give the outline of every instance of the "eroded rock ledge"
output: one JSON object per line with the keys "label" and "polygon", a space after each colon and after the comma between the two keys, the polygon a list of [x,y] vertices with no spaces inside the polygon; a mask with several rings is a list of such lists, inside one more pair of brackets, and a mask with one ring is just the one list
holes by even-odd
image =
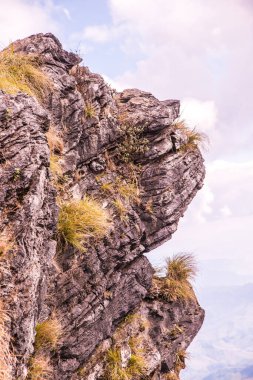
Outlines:
{"label": "eroded rock ledge", "polygon": [[[187,149],[187,141],[182,137],[174,150],[171,135],[176,129],[174,121],[179,115],[179,100],[159,101],[149,93],[133,89],[117,93],[110,88],[99,75],[91,73],[88,68],[79,66],[80,59],[77,55],[64,51],[59,41],[51,34],[38,34],[13,43],[14,52],[39,55],[43,70],[53,83],[42,103],[23,93],[12,95],[0,90],[0,213],[0,233],[12,242],[7,251],[0,259],[0,297],[11,318],[6,327],[11,338],[10,348],[14,355],[12,362],[12,379],[26,379],[30,360],[34,352],[35,328],[38,323],[55,316],[62,322],[63,334],[56,348],[49,353],[53,372],[49,377],[57,380],[78,379],[103,379],[103,359],[128,314],[137,316],[122,330],[118,339],[126,349],[130,335],[141,335],[149,349],[146,358],[149,364],[145,379],[164,379],[175,367],[177,351],[187,347],[201,326],[204,314],[196,300],[187,302],[169,302],[149,296],[154,271],[144,254],[171,238],[189,203],[202,186],[205,173],[201,153],[197,147]],[[87,194],[100,201],[111,215],[112,227],[108,235],[100,240],[89,239],[86,244],[86,253],[81,252],[69,245],[57,245],[57,223],[59,209],[57,195],[64,199],[81,199]],[[50,169],[50,152],[46,135],[50,126],[63,141],[64,147],[57,159],[62,171],[61,178],[56,180]],[[121,195],[119,184],[135,186],[137,190],[136,196]],[[129,130],[140,143],[126,152],[130,143]],[[176,325],[180,328],[176,337],[170,335]],[[148,322],[140,327],[143,318]]]}

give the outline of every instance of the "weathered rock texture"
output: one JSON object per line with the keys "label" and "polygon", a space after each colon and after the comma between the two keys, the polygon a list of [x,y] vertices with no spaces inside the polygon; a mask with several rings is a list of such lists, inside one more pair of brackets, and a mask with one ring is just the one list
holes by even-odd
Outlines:
{"label": "weathered rock texture", "polygon": [[[61,321],[64,332],[56,350],[50,354],[54,371],[51,378],[61,380],[76,378],[103,379],[103,359],[98,356],[95,365],[96,353],[103,347],[110,347],[115,330],[126,316],[133,312],[148,320],[148,326],[143,329],[143,336],[149,348],[148,379],[160,379],[175,366],[176,352],[181,348],[185,349],[193,338],[202,324],[203,312],[196,301],[171,303],[149,297],[148,293],[152,282],[153,270],[144,253],[170,239],[191,200],[202,185],[204,176],[203,159],[198,149],[173,151],[170,135],[177,127],[172,123],[179,114],[179,101],[159,101],[149,93],[133,89],[116,93],[104,82],[101,76],[91,73],[87,67],[79,67],[80,57],[63,50],[58,40],[51,34],[37,34],[13,44],[15,51],[37,54],[41,57],[43,70],[53,82],[53,89],[48,89],[48,95],[42,104],[25,94],[9,95],[0,90],[0,210],[1,214],[0,225],[1,232],[11,237],[13,244],[9,252],[0,258],[0,295],[11,317],[11,322],[7,327],[12,338],[11,346],[16,359],[13,368],[13,379],[25,380],[30,359],[34,352],[35,325],[55,314]],[[56,198],[58,190],[65,199],[80,199],[88,194],[101,201],[111,214],[113,225],[109,234],[99,241],[90,239],[87,243],[87,250],[85,254],[69,246],[57,246],[57,228],[58,208]],[[49,168],[50,152],[45,134],[51,124],[64,141],[64,150],[60,160],[64,175],[61,190],[56,185]],[[122,183],[126,185],[130,182],[138,185],[139,191],[138,200],[121,198],[125,208],[123,216],[115,206],[115,201],[119,195],[117,184]],[[119,125],[135,126],[138,140],[143,149],[131,151],[131,160],[125,160],[121,148],[128,145],[127,134]],[[169,331],[178,323],[183,331],[179,337],[171,337]],[[93,362],[94,368],[85,374],[80,369],[87,367]],[[127,341],[127,337],[123,333],[122,343]],[[138,324],[132,328],[139,329]]]}

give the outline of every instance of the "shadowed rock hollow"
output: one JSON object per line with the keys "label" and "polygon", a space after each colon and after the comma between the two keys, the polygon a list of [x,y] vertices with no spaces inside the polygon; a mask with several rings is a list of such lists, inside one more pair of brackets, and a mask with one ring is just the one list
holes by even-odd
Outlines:
{"label": "shadowed rock hollow", "polygon": [[[101,76],[90,72],[88,68],[79,66],[81,60],[77,55],[64,51],[59,41],[51,34],[38,34],[16,42],[12,46],[16,54],[35,55],[39,60],[40,68],[50,80],[51,85],[45,88],[43,100],[18,92],[10,94],[0,89],[0,243],[3,247],[0,258],[0,296],[8,316],[4,328],[10,340],[9,348],[3,358],[2,368],[8,367],[1,379],[35,379],[30,371],[33,359],[41,355],[48,360],[50,371],[44,377],[58,380],[79,379],[124,379],[118,375],[108,374],[108,352],[120,350],[120,365],[124,370],[135,356],[143,356],[145,370],[128,374],[128,379],[169,379],[184,361],[178,353],[187,348],[201,326],[204,314],[196,299],[168,301],[150,292],[154,271],[144,254],[171,238],[188,205],[202,185],[204,177],[203,159],[197,146],[188,148],[184,129],[178,132],[174,121],[179,115],[180,103],[176,100],[159,101],[149,93],[132,88],[118,94],[106,84]],[[84,243],[85,253],[62,241],[57,232],[57,223],[60,210],[64,202],[79,201],[85,197],[94,198],[109,215],[110,227],[107,235],[99,237],[89,236]],[[36,326],[42,321],[57,319],[63,328],[56,347],[35,347]],[[176,131],[179,136],[175,152],[171,134]],[[135,346],[131,343],[134,337],[139,339]]]}

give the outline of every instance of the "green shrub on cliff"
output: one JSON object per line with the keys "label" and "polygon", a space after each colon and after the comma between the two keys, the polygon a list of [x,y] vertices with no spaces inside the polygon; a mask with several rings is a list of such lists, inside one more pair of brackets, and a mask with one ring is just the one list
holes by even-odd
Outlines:
{"label": "green shrub on cliff", "polygon": [[12,94],[16,94],[20,91],[32,96],[35,96],[40,99],[44,98],[46,90],[47,90],[51,87],[51,83],[48,78],[43,72],[40,67],[39,57],[34,55],[29,55],[22,53],[16,53],[10,48],[5,50],[0,53],[0,89],[8,93]]}
{"label": "green shrub on cliff", "polygon": [[74,200],[67,202],[63,202],[60,206],[58,225],[58,231],[65,242],[70,244],[81,251],[85,251],[84,246],[83,246],[89,237],[101,238],[106,235],[111,225],[108,213],[99,202],[87,196],[81,201]]}
{"label": "green shrub on cliff", "polygon": [[120,130],[123,136],[122,142],[118,145],[117,150],[118,156],[120,160],[126,163],[134,162],[135,157],[148,151],[149,147],[148,148],[149,140],[143,136],[144,128],[143,126],[139,126],[133,125],[128,122],[120,124]]}

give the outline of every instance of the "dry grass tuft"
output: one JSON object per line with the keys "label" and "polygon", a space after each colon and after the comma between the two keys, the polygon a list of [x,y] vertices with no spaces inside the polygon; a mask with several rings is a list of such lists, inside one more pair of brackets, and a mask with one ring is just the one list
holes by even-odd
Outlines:
{"label": "dry grass tuft", "polygon": [[62,327],[60,322],[55,318],[44,321],[44,322],[37,324],[36,328],[35,347],[36,350],[43,349],[55,349],[62,334]]}
{"label": "dry grass tuft", "polygon": [[186,141],[180,148],[180,150],[184,152],[189,151],[195,150],[197,147],[201,147],[205,150],[209,144],[209,140],[208,136],[204,133],[199,131],[195,128],[192,129],[188,127],[185,121],[183,120],[179,120],[174,123],[175,129],[181,131],[186,137]]}
{"label": "dry grass tuft", "polygon": [[106,193],[114,193],[114,189],[115,191],[114,186],[115,188],[114,183],[109,182],[107,183],[103,183],[101,186],[101,190]]}
{"label": "dry grass tuft", "polygon": [[139,197],[140,193],[139,188],[133,183],[122,183],[117,185],[117,190],[119,195],[125,199],[129,201],[134,201],[138,203],[139,203],[140,199]]}
{"label": "dry grass tuft", "polygon": [[208,140],[208,139],[207,135],[204,133],[196,130],[196,128],[194,128],[188,132],[188,140],[186,146],[189,149],[193,149],[197,147],[198,146],[202,146],[203,148]]}
{"label": "dry grass tuft", "polygon": [[169,334],[171,337],[176,339],[176,338],[182,334],[183,334],[184,330],[182,326],[181,328],[178,324],[174,324],[174,325]]}
{"label": "dry grass tuft", "polygon": [[178,376],[175,372],[171,372],[165,375],[165,380],[180,380]]}
{"label": "dry grass tuft", "polygon": [[175,255],[167,260],[167,277],[173,280],[178,281],[189,281],[195,278],[195,277],[197,273],[197,269],[196,262],[192,254],[182,253]]}
{"label": "dry grass tuft", "polygon": [[28,379],[31,380],[48,380],[52,379],[52,373],[53,371],[51,366],[49,357],[48,357],[44,355],[35,355],[30,361],[30,363],[28,375]]}
{"label": "dry grass tuft", "polygon": [[108,193],[114,196],[115,197],[119,197],[127,201],[128,202],[133,202],[140,203],[140,192],[139,188],[137,184],[133,182],[128,182],[123,178],[119,176],[113,181],[101,183],[101,190],[106,193]]}
{"label": "dry grass tuft", "polygon": [[145,367],[145,362],[141,355],[136,354],[132,354],[129,360],[127,368],[127,373],[130,377],[130,379],[136,379],[136,375],[138,379],[138,375],[139,376],[143,374]]}
{"label": "dry grass tuft", "polygon": [[[111,198],[111,203],[114,208],[122,221],[128,220],[127,214],[131,204],[135,204],[139,205],[141,201],[140,198],[140,191],[138,186],[137,181],[128,181],[124,178],[118,175],[117,177],[105,183],[105,178],[102,179],[103,183],[100,184],[102,192],[106,194],[107,196]],[[99,182],[100,178],[97,179]]]}
{"label": "dry grass tuft", "polygon": [[6,254],[12,249],[14,245],[12,241],[11,242],[11,237],[9,235],[6,231],[2,231],[4,232],[0,233],[0,258],[4,256]]}
{"label": "dry grass tuft", "polygon": [[145,368],[145,361],[140,355],[136,354],[131,355],[128,362],[127,367],[123,368],[121,360],[121,353],[119,348],[111,348],[107,354],[107,364],[104,377],[105,380],[134,380],[139,379],[142,374],[144,374]]}
{"label": "dry grass tuft", "polygon": [[128,380],[128,377],[124,369],[122,368],[121,363],[121,357],[120,350],[118,349],[113,349],[113,348],[108,350],[107,357],[107,364],[105,374],[105,380]]}
{"label": "dry grass tuft", "polygon": [[195,299],[195,296],[192,287],[189,283],[184,281],[182,282],[171,279],[166,279],[163,283],[161,287],[161,293],[164,299],[168,301],[186,300]]}
{"label": "dry grass tuft", "polygon": [[86,118],[92,118],[96,116],[96,109],[92,103],[91,102],[87,102],[85,105],[84,111]]}
{"label": "dry grass tuft", "polygon": [[44,99],[47,92],[52,86],[52,85],[49,79],[40,68],[40,61],[38,56],[32,55],[28,55],[21,53],[16,53],[10,48],[0,52],[0,89],[11,94],[16,94],[20,91],[32,96],[34,96],[41,100]]}
{"label": "dry grass tuft", "polygon": [[59,161],[60,159],[60,157],[58,155],[52,154],[50,156],[50,169],[54,178],[56,181],[62,178],[63,176],[63,171]]}
{"label": "dry grass tuft", "polygon": [[127,214],[128,210],[126,206],[121,199],[118,198],[113,201],[112,202],[112,203],[116,210],[121,220],[122,221],[126,221],[128,218]]}
{"label": "dry grass tuft", "polygon": [[53,180],[53,182],[55,186],[59,192],[64,191],[64,187],[63,185],[66,179],[64,175],[63,174],[63,170],[60,162],[61,156],[63,152],[64,147],[64,143],[62,139],[58,134],[58,133],[53,126],[50,126],[49,130],[46,134],[47,139],[50,150],[50,169],[52,174]]}
{"label": "dry grass tuft", "polygon": [[178,375],[180,371],[185,368],[185,359],[188,358],[188,355],[185,350],[181,349],[178,352],[177,350],[175,361],[175,371]]}
{"label": "dry grass tuft", "polygon": [[65,242],[70,244],[81,251],[85,251],[83,245],[89,237],[102,238],[107,234],[111,225],[108,212],[95,200],[87,196],[83,200],[77,201],[64,202],[60,205],[60,209],[58,225],[58,230]]}
{"label": "dry grass tuft", "polygon": [[12,360],[12,355],[9,349],[10,336],[9,335],[6,329],[6,324],[9,320],[9,318],[7,314],[3,304],[1,300],[0,302],[0,380],[11,380],[13,379],[12,374],[12,366],[11,366],[13,359]]}
{"label": "dry grass tuft", "polygon": [[195,295],[192,287],[189,281],[195,278],[197,272],[196,263],[194,257],[190,254],[177,254],[172,258],[167,261],[167,272],[165,277],[154,277],[153,282],[153,293],[158,295],[168,302],[180,300],[184,301],[189,300],[196,300]]}
{"label": "dry grass tuft", "polygon": [[46,134],[47,139],[50,150],[50,151],[52,154],[61,155],[63,151],[64,147],[64,143],[62,139],[58,134],[54,127],[52,126],[51,125],[47,133]]}

